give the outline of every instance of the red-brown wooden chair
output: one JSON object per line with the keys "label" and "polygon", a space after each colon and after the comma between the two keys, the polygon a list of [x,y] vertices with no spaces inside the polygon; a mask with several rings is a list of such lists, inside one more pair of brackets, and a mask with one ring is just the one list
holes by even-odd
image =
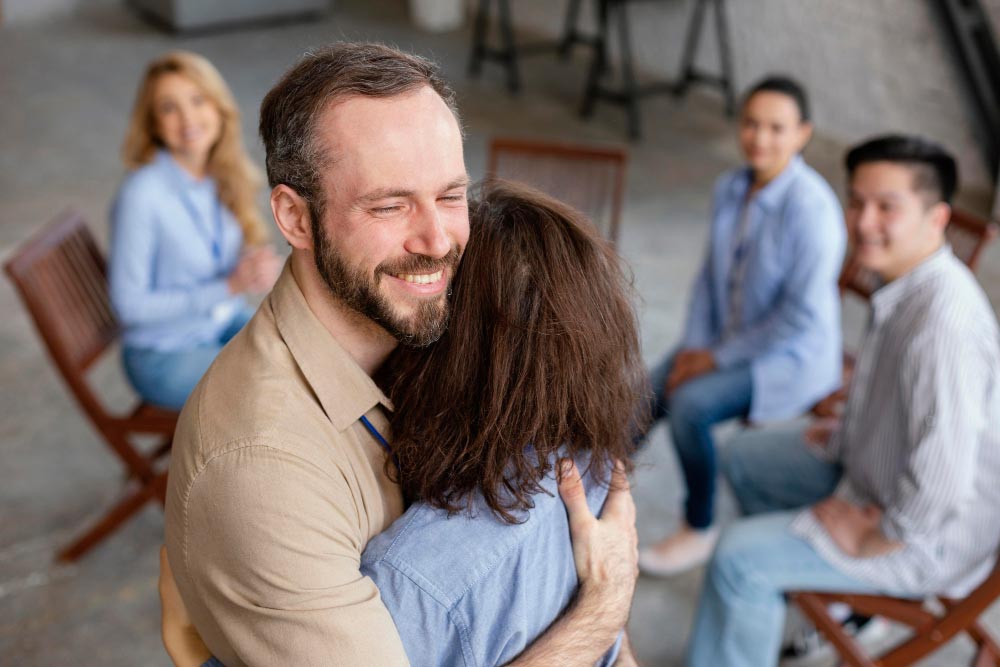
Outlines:
{"label": "red-brown wooden chair", "polygon": [[615,244],[618,239],[624,196],[628,154],[624,147],[588,146],[509,138],[494,138],[489,147],[487,173],[492,176],[522,182],[557,198],[586,214],[604,236]]}
{"label": "red-brown wooden chair", "polygon": [[[830,642],[845,665],[849,667],[906,667],[941,648],[959,634],[966,633],[976,645],[976,653],[969,664],[973,667],[997,667],[1000,663],[1000,648],[977,620],[1000,596],[1000,560],[988,578],[966,597],[958,600],[937,596],[936,600],[943,611],[936,613],[928,610],[927,602],[885,596],[814,592],[793,592],[788,596]],[[827,613],[828,605],[837,602],[844,603],[860,614],[889,618],[912,628],[913,635],[877,657],[869,657],[852,637],[847,635],[838,623]]]}
{"label": "red-brown wooden chair", "polygon": [[[995,222],[958,209],[953,209],[951,218],[945,231],[946,237],[955,255],[975,273],[983,251],[997,236],[1000,229]],[[880,280],[875,273],[859,265],[852,252],[845,262],[844,268],[838,282],[842,294],[852,294],[866,302],[870,301],[872,293],[880,286]],[[852,354],[845,350],[844,357],[844,380],[841,388],[818,403],[814,407],[812,411],[817,417],[835,417],[846,398],[846,391],[853,368],[854,358]]]}
{"label": "red-brown wooden chair", "polygon": [[[65,212],[24,245],[5,264],[5,270],[19,292],[54,363],[81,408],[105,442],[125,466],[127,477],[124,495],[96,524],[58,553],[59,560],[70,561],[77,559],[111,533],[148,502],[155,499],[162,505],[165,499],[166,473],[163,459],[169,450],[178,414],[140,403],[124,417],[108,413],[88,383],[87,372],[119,335],[119,327],[110,304],[104,259],[82,217],[74,212]],[[145,452],[133,442],[136,435],[160,436],[149,452]]]}

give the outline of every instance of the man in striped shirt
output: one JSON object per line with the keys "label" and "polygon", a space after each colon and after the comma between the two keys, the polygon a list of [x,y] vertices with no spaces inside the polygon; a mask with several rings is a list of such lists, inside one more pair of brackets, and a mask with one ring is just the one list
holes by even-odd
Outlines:
{"label": "man in striped shirt", "polygon": [[937,592],[960,597],[977,585],[993,566],[1000,541],[1000,346],[996,316],[972,273],[952,253],[943,236],[957,179],[954,159],[935,144],[915,137],[890,136],[873,139],[851,150],[846,159],[851,184],[846,218],[862,264],[880,275],[884,284],[873,296],[871,317],[863,339],[843,419],[839,425],[816,424],[805,432],[751,432],[732,445],[724,470],[745,512],[754,516],[739,521],[725,531],[710,564],[689,649],[689,665],[759,666],[776,663],[785,613],[784,591],[800,589],[877,592],[916,597]]}

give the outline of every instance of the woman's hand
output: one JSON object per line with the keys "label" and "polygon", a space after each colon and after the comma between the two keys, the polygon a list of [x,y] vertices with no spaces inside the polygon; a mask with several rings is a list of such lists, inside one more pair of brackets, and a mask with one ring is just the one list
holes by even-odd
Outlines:
{"label": "woman's hand", "polygon": [[167,556],[165,547],[160,548],[160,559],[159,590],[161,602],[161,635],[166,650],[176,667],[198,667],[211,657],[211,653],[192,624],[185,606],[177,588]]}
{"label": "woman's hand", "polygon": [[262,294],[270,291],[281,270],[281,260],[270,245],[247,247],[243,253],[237,265],[227,280],[230,292],[235,295],[243,293]]}

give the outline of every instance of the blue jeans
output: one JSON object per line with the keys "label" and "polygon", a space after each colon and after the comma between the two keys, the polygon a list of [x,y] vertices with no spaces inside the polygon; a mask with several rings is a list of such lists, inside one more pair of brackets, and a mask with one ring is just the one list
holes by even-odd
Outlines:
{"label": "blue jeans", "polygon": [[786,611],[785,592],[804,589],[867,593],[876,592],[873,586],[840,573],[820,557],[809,544],[791,532],[788,525],[801,509],[831,495],[840,477],[840,466],[821,460],[805,447],[799,430],[779,432],[762,430],[745,430],[728,449],[722,466],[744,511],[761,514],[740,520],[724,529],[708,567],[688,649],[688,667],[758,667],[777,664]]}
{"label": "blue jeans", "polygon": [[711,429],[714,425],[733,418],[744,417],[749,413],[752,391],[751,371],[748,365],[712,372],[690,380],[677,388],[670,396],[666,395],[665,384],[673,365],[674,355],[670,355],[649,373],[653,398],[651,416],[654,423],[664,418],[668,420],[671,434],[686,484],[685,519],[691,527],[700,529],[709,527],[713,521],[716,480],[716,451]]}
{"label": "blue jeans", "polygon": [[161,351],[145,348],[123,347],[123,362],[126,374],[133,387],[143,400],[154,405],[179,411],[194,388],[225,344],[237,334],[255,313],[247,308],[238,311],[216,341],[200,344],[190,348],[172,351]]}

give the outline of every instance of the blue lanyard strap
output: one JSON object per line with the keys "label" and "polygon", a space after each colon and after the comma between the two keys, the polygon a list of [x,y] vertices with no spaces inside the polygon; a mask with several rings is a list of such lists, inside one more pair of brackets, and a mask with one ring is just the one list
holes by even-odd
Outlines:
{"label": "blue lanyard strap", "polygon": [[374,438],[392,459],[398,470],[399,468],[399,462],[390,445],[388,442],[376,428],[367,418],[366,416],[362,415],[360,421]]}

